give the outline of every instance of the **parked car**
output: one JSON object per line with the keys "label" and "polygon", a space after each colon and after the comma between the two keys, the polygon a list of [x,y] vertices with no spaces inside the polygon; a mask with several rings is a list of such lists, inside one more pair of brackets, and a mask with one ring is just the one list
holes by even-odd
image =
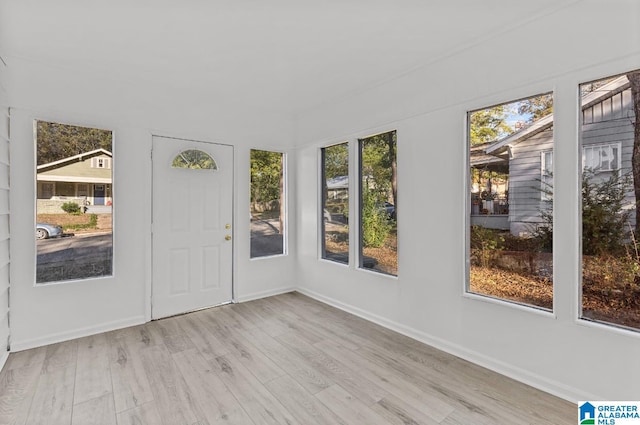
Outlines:
{"label": "parked car", "polygon": [[391,219],[396,219],[396,215],[395,206],[389,202],[385,202],[381,207],[385,212],[388,218]]}
{"label": "parked car", "polygon": [[63,235],[63,230],[61,226],[45,223],[36,223],[36,239],[46,239],[50,238],[59,237]]}

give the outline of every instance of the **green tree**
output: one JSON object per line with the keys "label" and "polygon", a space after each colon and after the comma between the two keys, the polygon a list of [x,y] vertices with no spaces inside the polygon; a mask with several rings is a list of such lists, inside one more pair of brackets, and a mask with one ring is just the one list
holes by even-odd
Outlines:
{"label": "green tree", "polygon": [[634,114],[634,140],[632,154],[632,163],[633,185],[635,197],[635,208],[636,224],[635,226],[636,234],[639,234],[640,226],[640,126],[639,122],[640,118],[640,69],[627,74],[626,76],[630,83]]}
{"label": "green tree", "polygon": [[40,165],[77,155],[86,152],[101,148],[111,152],[112,148],[112,131],[43,121],[37,121],[36,133],[37,135],[37,164]]}
{"label": "green tree", "polygon": [[377,194],[371,190],[365,187],[362,194],[362,238],[364,247],[372,247],[376,248],[382,246],[389,235],[392,227],[384,210],[379,207],[378,198]]}
{"label": "green tree", "polygon": [[470,142],[471,146],[494,141],[507,135],[513,132],[513,128],[508,125],[506,119],[511,110],[510,106],[505,104],[472,112],[469,118],[469,130]]}
{"label": "green tree", "polygon": [[393,202],[397,207],[397,145],[396,132],[392,131],[367,138],[361,140],[362,170],[363,185],[372,188],[376,192],[379,204],[393,198]]}
{"label": "green tree", "polygon": [[325,176],[326,180],[338,177],[348,175],[348,144],[346,143],[336,145],[324,148],[324,158]]}
{"label": "green tree", "polygon": [[519,114],[528,116],[527,122],[532,122],[550,114],[553,112],[553,94],[545,94],[543,95],[535,96],[524,100],[519,103],[517,110]]}
{"label": "green tree", "polygon": [[251,188],[250,192],[252,208],[252,212],[259,210],[258,205],[265,206],[270,206],[275,202],[279,207],[280,232],[283,228],[283,224],[285,204],[284,199],[284,175],[283,170],[284,154],[277,152],[259,150],[251,150],[250,155],[250,166]]}
{"label": "green tree", "polygon": [[[615,255],[623,253],[627,227],[630,215],[629,211],[624,209],[625,197],[631,186],[631,174],[621,175],[615,174],[604,180],[600,178],[591,170],[587,169],[582,174],[581,194],[582,200],[582,250],[585,255],[601,255],[606,254]],[[545,208],[541,210],[541,217],[543,224],[536,229],[535,236],[540,239],[544,249],[550,250],[552,246],[553,234],[553,216],[552,203],[548,202]],[[553,194],[553,187],[549,186],[542,190],[548,194]]]}

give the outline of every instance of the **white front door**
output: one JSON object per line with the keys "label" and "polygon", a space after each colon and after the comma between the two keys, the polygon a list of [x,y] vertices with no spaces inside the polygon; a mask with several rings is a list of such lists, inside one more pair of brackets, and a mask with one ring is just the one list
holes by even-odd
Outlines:
{"label": "white front door", "polygon": [[160,318],[232,301],[232,248],[233,150],[232,146],[153,136],[153,260],[152,283],[152,319]]}

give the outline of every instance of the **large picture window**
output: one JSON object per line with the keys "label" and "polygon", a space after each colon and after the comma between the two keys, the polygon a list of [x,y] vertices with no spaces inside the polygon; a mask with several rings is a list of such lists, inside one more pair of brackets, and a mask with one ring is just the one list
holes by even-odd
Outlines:
{"label": "large picture window", "polygon": [[636,330],[640,330],[640,252],[638,227],[640,186],[640,135],[638,120],[640,116],[640,69],[628,73],[582,84],[580,88],[580,105],[581,115],[580,140],[582,151],[581,195],[582,211],[582,279],[581,318]]}
{"label": "large picture window", "polygon": [[42,283],[92,278],[112,275],[113,242],[112,231],[113,186],[112,167],[112,144],[113,136],[111,131],[36,120],[36,148],[37,156],[36,179],[37,183],[35,232],[37,245],[36,282]]}
{"label": "large picture window", "polygon": [[360,178],[360,247],[359,251],[360,267],[395,276],[398,274],[397,227],[398,222],[397,205],[397,139],[396,130],[364,138],[359,140]]}
{"label": "large picture window", "polygon": [[284,153],[259,150],[250,150],[250,175],[251,179],[250,198],[250,254],[251,258],[279,255],[285,254],[285,213],[286,209],[285,196],[285,157]]}
{"label": "large picture window", "polygon": [[322,258],[341,263],[348,264],[349,260],[349,174],[348,170],[349,160],[348,142],[321,149],[322,185],[322,217],[321,221],[322,245]]}
{"label": "large picture window", "polygon": [[553,272],[552,249],[553,223],[553,99],[551,94],[544,94],[474,111],[468,114],[469,193],[468,198],[469,226],[468,239],[469,246],[468,259],[469,263],[467,292],[549,310],[553,308]]}

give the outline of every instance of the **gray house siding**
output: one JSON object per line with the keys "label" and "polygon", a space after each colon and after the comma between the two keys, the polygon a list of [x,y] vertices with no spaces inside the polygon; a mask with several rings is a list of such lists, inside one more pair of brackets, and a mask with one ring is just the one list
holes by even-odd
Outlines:
{"label": "gray house siding", "polygon": [[[634,139],[634,115],[630,88],[583,110],[582,143],[583,147],[607,144],[619,143],[621,151],[621,165],[620,169],[622,174],[632,174],[632,154]],[[635,197],[633,191],[633,187],[629,187],[626,199],[625,205],[631,212],[630,225],[635,227]],[[612,172],[601,172],[594,175],[596,179],[607,179],[611,176]]]}
{"label": "gray house siding", "polygon": [[540,212],[549,203],[542,200],[543,196],[541,176],[542,164],[542,152],[553,150],[553,129],[552,127],[529,138],[525,139],[513,146],[511,151],[512,157],[509,162],[509,194],[510,230],[512,234],[525,236],[530,234],[541,221]]}
{"label": "gray house siding", "polygon": [[[553,126],[530,137],[524,137],[511,146],[511,158],[509,162],[509,212],[510,230],[512,234],[526,236],[541,222],[541,211],[551,205],[543,199],[542,186],[542,152],[553,150]],[[634,114],[630,89],[625,90],[584,109],[581,136],[583,152],[585,147],[620,143],[620,170],[623,175],[631,172],[631,160],[634,138]],[[632,186],[626,196],[625,208],[630,210],[630,225],[635,227],[635,199]],[[612,171],[600,171],[592,178],[606,180],[612,175]]]}

